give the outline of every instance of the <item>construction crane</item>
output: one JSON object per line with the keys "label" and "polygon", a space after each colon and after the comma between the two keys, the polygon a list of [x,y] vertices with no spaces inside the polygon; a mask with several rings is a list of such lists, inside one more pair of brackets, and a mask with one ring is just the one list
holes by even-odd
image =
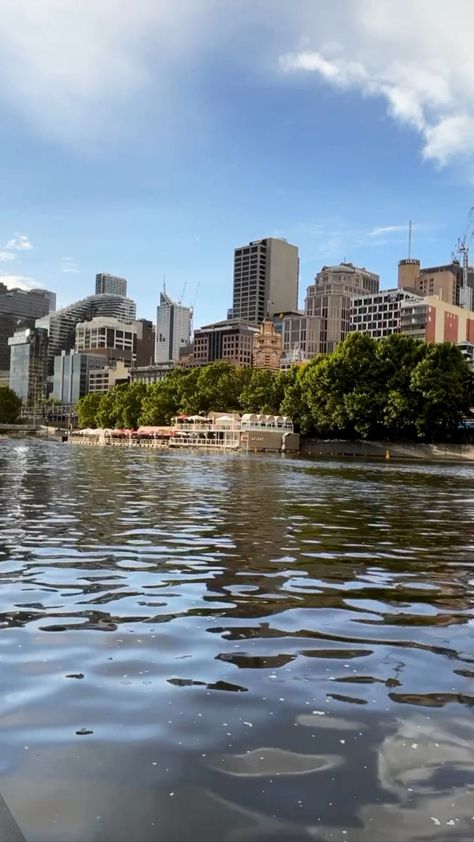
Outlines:
{"label": "construction crane", "polygon": [[187,281],[185,281],[181,295],[178,302],[180,305],[182,302],[186,291],[187,285]]}
{"label": "construction crane", "polygon": [[467,309],[469,308],[470,300],[468,283],[469,265],[469,247],[474,234],[474,207],[471,207],[468,216],[465,231],[463,237],[458,239],[457,245],[455,252],[461,257],[462,267],[462,280],[460,294],[460,306]]}
{"label": "construction crane", "polygon": [[195,317],[194,316],[194,312],[200,286],[200,282],[197,283],[197,284],[195,293],[193,301],[190,308],[191,312],[191,318]]}

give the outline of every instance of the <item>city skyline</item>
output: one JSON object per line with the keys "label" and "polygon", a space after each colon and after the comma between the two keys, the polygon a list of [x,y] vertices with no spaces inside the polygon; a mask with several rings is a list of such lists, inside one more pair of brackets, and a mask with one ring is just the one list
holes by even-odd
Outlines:
{"label": "city skyline", "polygon": [[153,318],[164,276],[171,296],[177,300],[186,282],[185,304],[191,304],[199,283],[194,324],[204,324],[223,318],[231,304],[233,251],[239,244],[267,237],[284,237],[300,251],[300,300],[322,265],[350,261],[380,274],[383,289],[395,286],[398,260],[408,255],[408,219],[414,220],[412,252],[425,265],[448,264],[473,202],[474,165],[473,100],[474,69],[469,34],[474,11],[470,3],[457,0],[458,16],[465,22],[454,51],[449,47],[450,7],[418,0],[402,17],[393,14],[392,0],[346,0],[342,16],[339,2],[236,2],[230,11],[212,0],[183,1],[178,12],[167,4],[122,2],[120,16],[114,15],[112,2],[72,4],[62,16],[53,0],[34,5],[21,0],[6,3],[0,38],[0,66],[9,65],[1,83],[3,156],[0,165],[4,202],[8,210],[0,227],[0,279],[56,290],[60,307],[91,293],[94,276],[103,270],[126,278],[141,316]]}

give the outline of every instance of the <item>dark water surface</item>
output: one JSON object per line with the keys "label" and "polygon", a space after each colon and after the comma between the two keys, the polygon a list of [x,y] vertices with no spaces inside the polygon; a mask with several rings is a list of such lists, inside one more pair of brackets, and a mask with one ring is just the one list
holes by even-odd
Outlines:
{"label": "dark water surface", "polygon": [[474,835],[474,529],[474,466],[331,462],[279,457],[169,453],[2,440],[0,446],[0,790],[28,840],[319,840],[471,840]]}

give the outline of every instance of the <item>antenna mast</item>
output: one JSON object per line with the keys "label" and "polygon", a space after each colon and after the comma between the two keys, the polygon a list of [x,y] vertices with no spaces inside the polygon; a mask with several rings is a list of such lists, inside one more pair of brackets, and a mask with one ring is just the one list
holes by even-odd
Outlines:
{"label": "antenna mast", "polygon": [[412,234],[412,222],[410,219],[408,229],[408,257],[410,260],[411,256],[411,252]]}

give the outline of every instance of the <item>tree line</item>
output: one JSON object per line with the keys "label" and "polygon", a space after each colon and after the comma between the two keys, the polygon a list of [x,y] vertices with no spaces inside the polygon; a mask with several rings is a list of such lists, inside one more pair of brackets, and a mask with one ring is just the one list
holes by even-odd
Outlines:
{"label": "tree line", "polygon": [[469,416],[474,399],[473,375],[459,348],[451,343],[433,345],[399,334],[376,340],[362,333],[355,332],[348,335],[332,354],[317,356],[305,365],[275,373],[247,367],[237,368],[224,362],[217,362],[201,368],[172,370],[164,380],[150,385],[139,383],[118,385],[105,394],[89,393],[77,403],[80,427],[136,428],[141,425],[167,425],[176,414],[204,414],[210,411],[259,412],[291,416],[302,434],[326,437],[380,439],[391,441],[448,441],[462,438],[462,420]]}
{"label": "tree line", "polygon": [[[194,369],[176,368],[162,381],[149,385],[139,383],[118,385],[105,394],[91,393],[80,399],[77,409],[80,427],[136,428],[141,425],[167,425],[176,414],[204,414],[210,411],[259,412],[291,416],[302,434],[324,437],[379,439],[390,441],[447,441],[463,438],[462,421],[470,416],[470,407],[474,405],[473,375],[459,348],[451,343],[433,345],[399,334],[377,340],[356,331],[348,335],[331,355],[319,355],[305,365],[275,373],[247,367],[237,368],[222,361]],[[0,423],[15,423],[20,416],[21,400],[7,387],[0,387]]]}

